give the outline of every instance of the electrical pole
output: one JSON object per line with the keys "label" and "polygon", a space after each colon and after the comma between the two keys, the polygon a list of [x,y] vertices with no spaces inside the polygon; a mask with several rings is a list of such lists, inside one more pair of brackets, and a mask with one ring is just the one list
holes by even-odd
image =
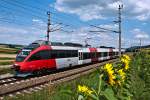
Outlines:
{"label": "electrical pole", "polygon": [[49,39],[50,27],[51,23],[50,22],[50,12],[48,11],[47,13],[48,17],[47,30],[47,41],[49,44]]}
{"label": "electrical pole", "polygon": [[93,39],[91,38],[86,38],[84,42],[85,42],[85,47],[88,47],[89,46],[88,41],[89,39]]}
{"label": "electrical pole", "polygon": [[119,49],[119,57],[121,57],[121,36],[122,30],[121,29],[122,25],[121,27],[122,20],[121,15],[121,11],[123,8],[123,3],[121,6],[119,3],[118,14],[118,20],[117,21],[113,21],[118,24],[119,27],[117,28],[119,28],[118,31],[113,30],[104,28],[97,26],[93,25],[89,25],[100,29],[102,30],[94,31],[88,31],[91,32],[106,32],[107,31],[117,33],[119,34],[118,49]]}
{"label": "electrical pole", "polygon": [[140,52],[141,50],[142,44],[142,40],[143,39],[139,38],[140,42]]}
{"label": "electrical pole", "polygon": [[118,34],[119,32],[119,55],[121,58],[121,32],[122,34],[121,25],[121,9],[123,9],[123,5],[119,5],[118,12],[118,19],[119,29]]}

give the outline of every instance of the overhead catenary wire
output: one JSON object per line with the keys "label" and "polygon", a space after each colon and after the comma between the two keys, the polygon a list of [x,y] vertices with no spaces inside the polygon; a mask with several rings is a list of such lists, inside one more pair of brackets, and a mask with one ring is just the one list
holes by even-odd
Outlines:
{"label": "overhead catenary wire", "polygon": [[[15,13],[15,17],[16,15],[17,17],[19,12],[19,16],[22,16],[26,13],[30,13],[25,15],[28,15],[39,18],[43,20],[46,20],[46,17],[45,16],[41,16],[41,14],[36,13],[38,12],[33,12],[31,8],[30,10],[28,7],[28,11],[26,7],[22,7],[21,5],[19,6],[15,4],[15,5],[12,3],[10,4],[13,5],[14,7],[18,7],[22,9],[14,9],[18,11],[17,14],[17,16]],[[2,5],[0,6],[9,10],[8,11],[11,9],[12,9],[14,8],[10,8],[6,6]],[[56,23],[61,23],[55,20],[51,20]],[[6,2],[3,2],[9,4],[9,1],[8,3],[5,1]],[[72,26],[71,24],[70,27]],[[11,12],[11,11],[10,10],[10,12]],[[45,21],[45,23],[46,23],[46,22]],[[65,24],[64,23],[64,25],[65,25]]]}
{"label": "overhead catenary wire", "polygon": [[[43,20],[43,23],[44,21],[46,25],[46,20],[47,18],[45,12],[46,14],[45,8],[47,7],[44,7],[44,6],[40,8],[41,7],[36,7],[33,5],[28,4],[24,4],[20,1],[15,0],[13,1],[1,0],[5,2],[2,2],[6,4],[5,5],[1,4],[0,5],[2,5],[1,8],[2,6],[7,9],[8,12],[12,12],[13,11],[12,9],[16,10],[17,12],[18,13],[14,14],[15,16],[20,17],[25,16],[23,15],[35,18],[39,18],[39,19]],[[69,28],[70,26],[70,29],[79,28],[81,28],[78,26],[82,25],[80,26],[87,24],[85,25],[90,25],[90,23],[81,21],[82,20],[75,21],[77,20],[70,20],[71,18],[71,16],[64,14],[58,14],[58,12],[54,11],[50,11],[50,12],[52,16],[51,15],[51,20],[52,22],[50,23],[55,23],[52,25],[56,25],[58,23],[62,23],[61,25],[66,27],[62,27],[64,28]],[[61,31],[62,31],[66,32],[65,31],[69,33],[69,31],[60,28],[54,27],[55,28],[54,30],[56,30],[56,29]],[[14,23],[18,24],[20,24],[18,23],[23,24],[21,20],[19,21],[18,19],[14,21]],[[12,5],[11,7],[7,6],[7,4]],[[15,9],[15,7],[19,8],[20,9]],[[42,6],[42,4],[39,5]],[[63,20],[66,19],[68,20]],[[103,31],[104,32],[107,30]],[[51,6],[50,8],[52,8]],[[9,19],[8,20],[9,22]]]}
{"label": "overhead catenary wire", "polygon": [[[10,1],[10,2],[8,2],[9,3],[12,5],[16,6],[16,7],[18,7],[24,10],[27,10],[35,14],[34,15],[40,15],[36,13],[41,13],[41,12],[39,12],[39,9],[41,11],[44,12],[45,15],[46,10],[45,9],[42,9],[34,6],[31,6],[26,4],[23,4],[21,2],[20,3],[17,1],[17,2],[16,1],[14,2],[14,1]],[[59,20],[61,21],[65,19],[61,19],[60,17],[57,17],[57,15],[56,15],[57,13],[54,13],[54,12],[49,12],[54,15],[54,17],[53,16],[51,16],[52,18],[55,19],[55,22],[56,22],[56,20]],[[72,26],[72,27],[77,27],[69,22],[69,23],[67,22],[68,24],[70,24],[70,26]],[[46,19],[46,16],[43,16],[43,18],[41,17],[41,19]],[[1,0],[7,3],[7,1],[6,0]],[[76,21],[73,21],[76,22]],[[33,9],[33,8],[35,8]],[[60,16],[60,15],[59,15]],[[68,20],[67,20],[68,21]]]}

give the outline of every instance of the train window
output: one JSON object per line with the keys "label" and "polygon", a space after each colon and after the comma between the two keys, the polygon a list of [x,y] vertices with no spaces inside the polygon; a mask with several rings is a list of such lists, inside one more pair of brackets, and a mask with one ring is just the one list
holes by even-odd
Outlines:
{"label": "train window", "polygon": [[91,54],[91,58],[95,58],[96,54],[97,53],[93,52]]}
{"label": "train window", "polygon": [[71,57],[71,51],[67,50],[65,51],[66,53],[66,57]]}
{"label": "train window", "polygon": [[52,50],[51,53],[51,58],[63,58],[74,57],[78,57],[78,51],[76,50]]}
{"label": "train window", "polygon": [[90,59],[91,58],[90,53],[84,52],[83,55],[83,59]]}
{"label": "train window", "polygon": [[90,53],[87,53],[88,59],[92,58],[90,57]]}
{"label": "train window", "polygon": [[109,56],[112,56],[113,54],[113,52],[109,52]]}
{"label": "train window", "polygon": [[44,59],[50,59],[51,58],[50,55],[51,57],[50,52],[49,50],[42,50],[44,51],[40,51],[41,58]]}
{"label": "train window", "polygon": [[71,52],[71,56],[74,57],[78,57],[78,51],[76,50],[72,50]]}
{"label": "train window", "polygon": [[16,59],[17,62],[21,62],[27,57],[23,56],[17,56]]}
{"label": "train window", "polygon": [[98,52],[98,53],[97,57],[101,57],[101,52]]}
{"label": "train window", "polygon": [[66,54],[64,50],[59,50],[58,53],[58,58],[66,58]]}
{"label": "train window", "polygon": [[106,52],[105,51],[103,57],[107,57],[108,53]]}
{"label": "train window", "polygon": [[113,57],[115,54],[115,52],[113,52]]}
{"label": "train window", "polygon": [[30,57],[28,61],[40,60],[43,59],[43,60],[46,59],[50,59],[50,51],[48,50],[42,50],[44,51],[40,51],[34,54]]}
{"label": "train window", "polygon": [[58,58],[58,51],[54,50],[51,50],[51,57],[52,59],[57,58]]}
{"label": "train window", "polygon": [[95,55],[96,58],[98,58],[98,52],[96,52]]}
{"label": "train window", "polygon": [[101,57],[104,57],[104,52],[101,52]]}
{"label": "train window", "polygon": [[41,52],[38,52],[34,54],[29,58],[28,62],[29,61],[41,60],[42,59],[40,53]]}
{"label": "train window", "polygon": [[116,52],[116,56],[117,55],[120,53]]}
{"label": "train window", "polygon": [[83,53],[83,59],[88,59],[87,53]]}

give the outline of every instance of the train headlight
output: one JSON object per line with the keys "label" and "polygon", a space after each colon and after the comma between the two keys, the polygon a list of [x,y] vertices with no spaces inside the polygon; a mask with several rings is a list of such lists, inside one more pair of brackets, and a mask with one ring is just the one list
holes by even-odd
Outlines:
{"label": "train headlight", "polygon": [[20,66],[18,64],[14,64],[14,65],[10,67],[16,71],[19,71],[20,70]]}

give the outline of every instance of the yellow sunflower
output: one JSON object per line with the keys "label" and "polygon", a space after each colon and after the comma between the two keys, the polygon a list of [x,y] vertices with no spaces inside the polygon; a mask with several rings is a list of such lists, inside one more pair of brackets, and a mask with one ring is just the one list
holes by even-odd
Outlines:
{"label": "yellow sunflower", "polygon": [[123,57],[129,61],[131,60],[129,56],[127,55],[123,55]]}
{"label": "yellow sunflower", "polygon": [[109,81],[108,81],[111,86],[112,84],[112,87],[115,83],[116,76],[114,75],[112,74],[114,73],[108,73]]}
{"label": "yellow sunflower", "polygon": [[104,70],[109,71],[111,71],[113,69],[112,64],[108,63],[104,66]]}
{"label": "yellow sunflower", "polygon": [[87,87],[88,86],[82,85],[84,86],[78,85],[78,91],[86,94],[87,95],[91,95],[91,93],[94,92]]}
{"label": "yellow sunflower", "polygon": [[116,76],[114,74],[113,65],[109,63],[105,65],[104,68],[104,69],[107,73],[109,80],[108,78],[108,83],[113,86],[115,84],[115,80]]}
{"label": "yellow sunflower", "polygon": [[118,73],[121,77],[121,80],[124,82],[126,75],[124,71],[122,70],[124,69],[120,69],[119,71],[118,69]]}
{"label": "yellow sunflower", "polygon": [[129,69],[129,65],[130,61],[127,59],[122,57],[121,60],[124,64],[125,65],[124,68],[125,70]]}

